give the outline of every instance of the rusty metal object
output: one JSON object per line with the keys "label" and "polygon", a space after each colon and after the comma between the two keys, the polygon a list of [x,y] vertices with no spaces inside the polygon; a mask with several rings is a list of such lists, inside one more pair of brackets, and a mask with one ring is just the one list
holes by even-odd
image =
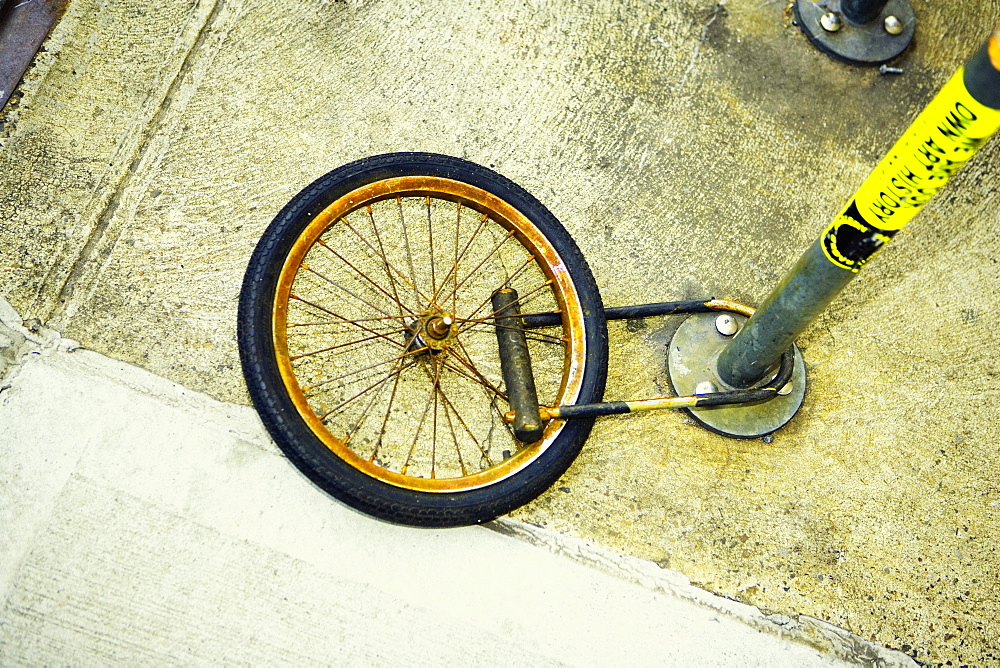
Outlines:
{"label": "rusty metal object", "polygon": [[1000,70],[1000,22],[998,22],[988,42],[988,52],[991,63],[995,69]]}
{"label": "rusty metal object", "polygon": [[[754,311],[744,312],[749,308],[735,302],[713,299],[707,299],[669,302],[662,302],[629,306],[609,307],[605,308],[605,319],[609,321],[697,313],[708,313],[714,310],[730,311],[748,316]],[[556,311],[549,313],[536,313],[522,316],[526,328],[544,327],[558,325],[561,321],[561,311]]]}
{"label": "rusty metal object", "polygon": [[[546,407],[538,408],[542,421],[600,417],[640,411],[670,409],[690,409],[716,407],[746,408],[750,405],[758,406],[773,399],[788,396],[798,388],[798,395],[788,400],[794,404],[789,420],[801,402],[805,386],[804,368],[800,354],[793,346],[783,353],[777,373],[766,384],[746,389],[729,389],[718,391],[718,385],[711,381],[703,381],[695,387],[684,387],[692,394],[641,400],[619,401]],[[608,308],[605,313],[614,313],[618,319],[686,314],[709,314],[716,310],[749,318],[756,312],[753,308],[730,300],[709,299]],[[502,416],[508,424],[515,422],[517,412],[509,411]],[[548,322],[554,314],[539,314],[535,317],[541,323]],[[725,338],[727,337],[716,325],[716,332]],[[744,433],[743,437],[760,434]],[[765,427],[774,423],[772,418]]]}
{"label": "rusty metal object", "polygon": [[434,316],[426,324],[426,331],[430,338],[438,340],[443,340],[447,338],[451,332],[454,320],[450,315]]}
{"label": "rusty metal object", "polygon": [[6,0],[0,8],[0,110],[5,106],[50,31],[65,10],[69,0]]}
{"label": "rusty metal object", "polygon": [[[310,406],[289,357],[287,330],[289,299],[293,297],[292,287],[304,259],[326,230],[351,213],[378,201],[403,197],[429,197],[454,201],[482,213],[507,230],[536,258],[538,266],[547,278],[557,305],[566,345],[564,368],[554,403],[560,405],[576,403],[582,389],[586,355],[586,345],[583,307],[568,268],[549,241],[526,216],[505,201],[486,191],[466,183],[440,177],[408,176],[390,178],[358,188],[333,202],[315,216],[295,242],[281,269],[272,310],[272,335],[279,374],[297,411],[316,436],[334,453],[353,467],[376,479],[395,486],[416,491],[444,493],[477,489],[509,477],[534,461],[553,443],[566,424],[564,420],[552,420],[545,424],[541,438],[523,447],[496,465],[464,476],[451,478],[417,478],[386,469],[356,453],[348,444],[349,437],[333,434]],[[433,316],[422,323],[425,332]]]}
{"label": "rusty metal object", "polygon": [[523,443],[530,443],[539,440],[543,433],[543,424],[539,412],[538,401],[524,326],[521,320],[517,291],[511,288],[506,288],[495,292],[491,299],[494,312],[503,316],[496,319],[496,332],[502,371],[509,403],[515,414],[513,424],[515,436]]}

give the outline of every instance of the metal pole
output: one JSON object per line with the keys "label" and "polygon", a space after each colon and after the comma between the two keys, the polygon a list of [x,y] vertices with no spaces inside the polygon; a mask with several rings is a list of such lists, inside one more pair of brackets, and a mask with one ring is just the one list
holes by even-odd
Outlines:
{"label": "metal pole", "polygon": [[920,114],[852,197],[836,219],[828,226],[718,357],[717,375],[732,387],[743,388],[753,385],[775,367],[782,354],[856,274],[866,262],[896,234],[1000,126],[1000,22],[986,42],[948,82]]}
{"label": "metal pole", "polygon": [[840,7],[841,14],[850,21],[857,24],[865,24],[869,23],[878,17],[881,13],[883,8],[886,4],[887,0],[841,0]]}

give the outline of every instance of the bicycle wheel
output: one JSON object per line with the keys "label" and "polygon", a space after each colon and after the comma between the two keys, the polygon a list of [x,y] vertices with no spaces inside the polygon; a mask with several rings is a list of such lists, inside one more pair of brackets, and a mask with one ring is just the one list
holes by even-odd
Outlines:
{"label": "bicycle wheel", "polygon": [[360,160],[327,173],[290,201],[268,227],[251,258],[241,293],[238,324],[241,360],[252,400],[271,435],[293,463],[326,492],[363,512],[393,522],[423,526],[451,526],[484,522],[528,502],[552,484],[572,462],[590,431],[592,420],[550,421],[536,443],[519,442],[502,416],[507,409],[495,328],[506,327],[492,311],[491,296],[500,288],[514,288],[522,314],[558,312],[558,324],[525,330],[540,404],[557,405],[601,401],[606,376],[607,334],[599,292],[581,253],[559,222],[529,193],[497,173],[461,159],[425,153],[396,153]]}

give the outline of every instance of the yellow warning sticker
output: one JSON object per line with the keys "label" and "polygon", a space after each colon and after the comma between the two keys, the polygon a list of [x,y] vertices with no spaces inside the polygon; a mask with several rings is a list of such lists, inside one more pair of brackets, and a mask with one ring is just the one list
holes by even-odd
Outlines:
{"label": "yellow warning sticker", "polygon": [[824,254],[835,265],[855,272],[899,230],[903,228],[922,207],[1000,126],[1000,111],[982,105],[971,96],[964,86],[964,66],[950,79],[880,162],[820,239]]}
{"label": "yellow warning sticker", "polygon": [[982,105],[969,94],[964,84],[964,66],[946,84],[892,148],[862,185],[855,197],[859,213],[869,224],[882,230],[897,231],[907,224],[918,211],[1000,126],[1000,111]]}
{"label": "yellow warning sticker", "polygon": [[891,237],[895,233],[881,231],[865,223],[861,218],[853,202],[848,208],[830,224],[821,237],[821,246],[825,256],[833,263],[838,266],[856,273]]}

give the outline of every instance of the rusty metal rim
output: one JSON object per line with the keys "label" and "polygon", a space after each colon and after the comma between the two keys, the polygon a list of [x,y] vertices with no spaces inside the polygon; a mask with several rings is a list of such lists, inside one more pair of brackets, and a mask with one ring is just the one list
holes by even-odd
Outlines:
{"label": "rusty metal rim", "polygon": [[995,69],[1000,70],[1000,21],[998,21],[988,41],[988,53],[991,63]]}
{"label": "rusty metal rim", "polygon": [[456,201],[487,215],[495,222],[511,232],[537,260],[541,271],[552,281],[553,292],[562,314],[562,323],[568,342],[561,385],[557,395],[557,404],[574,403],[581,392],[586,355],[583,308],[567,266],[546,237],[526,216],[502,199],[480,188],[447,178],[420,176],[409,176],[386,179],[361,187],[341,197],[329,205],[308,224],[289,252],[279,276],[272,312],[272,335],[279,372],[286,390],[301,417],[313,432],[333,453],[353,467],[380,481],[409,490],[436,493],[474,490],[503,480],[529,465],[551,446],[565,425],[565,421],[553,420],[546,426],[543,436],[538,442],[528,445],[498,465],[471,475],[453,478],[418,478],[390,471],[366,460],[348,447],[346,442],[329,431],[309,405],[291,365],[286,335],[288,300],[301,262],[323,233],[349,213],[380,200],[398,197],[427,196]]}

